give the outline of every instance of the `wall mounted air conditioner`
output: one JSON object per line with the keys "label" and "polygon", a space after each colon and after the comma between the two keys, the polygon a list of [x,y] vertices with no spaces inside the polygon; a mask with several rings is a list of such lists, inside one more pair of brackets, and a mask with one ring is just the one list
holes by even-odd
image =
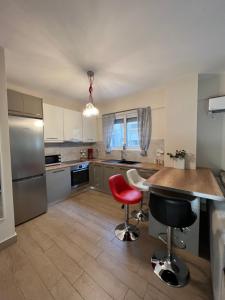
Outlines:
{"label": "wall mounted air conditioner", "polygon": [[225,112],[225,96],[221,96],[221,97],[210,98],[209,101],[209,109],[208,107],[209,112],[215,113],[224,112]]}

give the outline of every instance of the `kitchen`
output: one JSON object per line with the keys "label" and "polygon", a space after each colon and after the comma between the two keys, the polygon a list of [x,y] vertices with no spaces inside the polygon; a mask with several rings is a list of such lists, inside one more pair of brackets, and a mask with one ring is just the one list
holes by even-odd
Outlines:
{"label": "kitchen", "polygon": [[[37,4],[33,1],[24,3],[20,1],[1,4],[4,8],[0,13],[3,25],[0,31],[0,68],[0,164],[1,168],[0,219],[0,299],[127,299],[177,299],[183,298],[223,300],[224,294],[225,213],[225,174],[225,117],[225,77],[216,66],[216,54],[206,49],[205,69],[201,68],[199,55],[203,50],[202,46],[194,43],[197,33],[193,31],[191,44],[195,45],[195,57],[199,62],[198,68],[184,68],[178,73],[176,55],[185,50],[178,47],[173,51],[173,66],[167,66],[164,61],[157,60],[159,68],[155,74],[153,64],[142,64],[142,57],[148,57],[148,52],[142,55],[127,34],[127,45],[122,37],[131,26],[133,9],[143,19],[134,31],[135,38],[154,48],[151,39],[147,38],[150,26],[141,26],[145,23],[159,25],[159,19],[149,18],[149,3],[133,3],[134,7],[127,10],[125,3],[112,3],[97,5],[94,10],[76,1],[62,6],[59,1],[50,7],[53,2]],[[94,42],[89,34],[85,39],[78,24],[87,24],[88,17],[85,12],[93,13],[102,26],[89,28],[97,39],[101,36],[107,50],[103,56],[100,48],[91,43],[96,51],[86,53],[88,42]],[[205,25],[201,34],[210,49],[210,38],[206,33],[211,29],[208,22],[213,5],[207,2],[205,16],[201,15],[200,6],[196,5],[196,16],[192,10],[193,25],[201,17]],[[175,10],[166,12],[173,33],[181,30],[185,36],[185,30],[174,12],[178,7],[171,4]],[[161,4],[153,4],[152,17],[163,11]],[[172,45],[159,30],[160,41],[164,41],[167,50]],[[114,25],[105,28],[107,36],[99,34],[104,23]],[[121,16],[122,26],[115,27],[114,17]],[[35,27],[25,26],[32,15]],[[108,37],[122,47],[111,47]],[[118,60],[118,53],[125,54],[126,60]],[[209,62],[214,60],[215,69],[209,70]],[[23,44],[25,36],[31,45],[27,48]],[[214,17],[222,10],[216,4]],[[80,47],[73,39],[73,35],[82,42]],[[108,61],[116,61],[114,68],[107,65]],[[213,24],[213,30],[220,30],[218,24]],[[8,18],[14,20],[9,26]],[[105,11],[110,11],[106,20]],[[128,49],[134,53],[129,57]],[[189,10],[195,9],[187,4]],[[77,10],[75,19],[72,15]]]}

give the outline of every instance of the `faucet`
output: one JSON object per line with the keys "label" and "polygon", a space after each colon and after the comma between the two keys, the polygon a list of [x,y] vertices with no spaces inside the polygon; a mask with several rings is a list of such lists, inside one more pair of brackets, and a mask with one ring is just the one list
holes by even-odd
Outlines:
{"label": "faucet", "polygon": [[126,149],[126,144],[123,144],[123,149],[121,151],[121,160],[126,160],[126,154],[127,156]]}

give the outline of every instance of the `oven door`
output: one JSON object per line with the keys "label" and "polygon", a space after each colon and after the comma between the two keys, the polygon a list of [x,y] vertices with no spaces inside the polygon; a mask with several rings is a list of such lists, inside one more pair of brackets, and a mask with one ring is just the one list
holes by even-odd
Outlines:
{"label": "oven door", "polygon": [[89,169],[87,168],[88,169],[83,169],[71,170],[71,186],[74,187],[80,186],[80,185],[89,183]]}

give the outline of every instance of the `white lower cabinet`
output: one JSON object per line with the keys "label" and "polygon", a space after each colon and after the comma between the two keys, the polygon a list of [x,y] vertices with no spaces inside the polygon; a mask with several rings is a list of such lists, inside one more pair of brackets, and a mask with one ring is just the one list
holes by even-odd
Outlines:
{"label": "white lower cabinet", "polygon": [[57,106],[51,105],[44,103],[43,106],[44,127],[44,141],[47,142],[52,143],[63,142],[64,138],[63,137],[63,108]]}
{"label": "white lower cabinet", "polygon": [[82,140],[82,113],[77,111],[75,111],[68,109],[64,109],[64,141],[81,142]]}
{"label": "white lower cabinet", "polygon": [[83,142],[96,142],[97,140],[97,118],[95,117],[84,117],[83,115]]}

